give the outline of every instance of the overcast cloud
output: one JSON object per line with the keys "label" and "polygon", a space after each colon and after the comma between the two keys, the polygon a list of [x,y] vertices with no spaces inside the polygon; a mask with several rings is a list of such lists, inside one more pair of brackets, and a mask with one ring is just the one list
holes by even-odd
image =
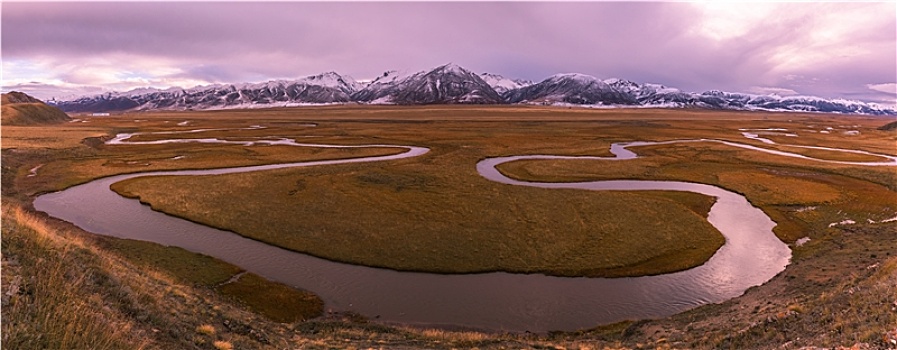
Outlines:
{"label": "overcast cloud", "polygon": [[469,2],[403,3],[337,2],[333,3],[2,3],[2,46],[3,90],[22,90],[43,99],[149,86],[161,88],[298,78],[331,70],[365,80],[389,70],[419,71],[452,62],[479,73],[487,72],[538,81],[557,73],[577,72],[603,78],[619,77],[639,82],[653,82],[697,92],[713,89],[742,92],[813,95],[894,104],[897,97],[897,11],[895,3],[702,4],[678,3],[473,3]]}

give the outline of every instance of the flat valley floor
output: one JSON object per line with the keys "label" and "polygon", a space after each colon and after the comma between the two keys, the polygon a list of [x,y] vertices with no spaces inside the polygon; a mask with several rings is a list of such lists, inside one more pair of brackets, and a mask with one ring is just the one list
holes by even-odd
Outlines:
{"label": "flat valley floor", "polygon": [[[818,114],[649,109],[579,109],[509,106],[335,106],[280,109],[119,114],[108,117],[73,116],[74,122],[37,126],[3,126],[3,346],[105,344],[114,347],[282,348],[287,347],[491,348],[579,347],[770,348],[782,346],[897,346],[897,331],[897,167],[838,164],[889,161],[873,154],[897,156],[895,132],[879,130],[890,118]],[[718,140],[803,155],[806,160],[710,142],[671,143],[629,148],[640,157],[626,161],[534,159],[505,163],[497,169],[510,178],[536,182],[570,182],[627,179],[681,181],[714,185],[742,195],[777,223],[773,234],[792,249],[791,265],[771,280],[734,299],[657,320],[633,320],[572,332],[524,334],[424,328],[382,323],[370,315],[328,309],[313,293],[272,282],[217,260],[172,247],[92,235],[32,209],[34,197],[110,175],[160,170],[203,169],[388,155],[401,151],[393,147],[331,148],[201,143],[151,143],[178,138],[242,141],[291,139],[301,143],[339,145],[398,145],[430,148],[425,155],[398,160],[195,177],[142,177],[115,184],[112,190],[151,205],[153,209],[277,246],[334,261],[399,270],[450,274],[498,271],[576,277],[615,277],[657,275],[702,265],[725,241],[706,219],[714,198],[686,192],[549,190],[499,184],[485,179],[475,171],[478,160],[514,155],[611,156],[610,144],[637,141]],[[95,328],[52,331],[55,323],[72,323]],[[132,133],[131,144],[107,144],[121,133]],[[84,332],[103,339],[78,340]],[[30,280],[26,271],[45,271]],[[840,152],[831,149],[861,150],[867,153]],[[54,321],[42,314],[63,315]]]}

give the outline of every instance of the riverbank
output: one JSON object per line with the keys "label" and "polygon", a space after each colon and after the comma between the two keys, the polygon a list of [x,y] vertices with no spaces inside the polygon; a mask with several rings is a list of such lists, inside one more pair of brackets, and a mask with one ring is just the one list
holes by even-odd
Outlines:
{"label": "riverbank", "polygon": [[[717,305],[707,306],[665,319],[613,324],[579,332],[523,335],[427,329],[385,325],[353,314],[327,314],[320,318],[289,324],[272,322],[204,288],[182,281],[166,271],[121,259],[118,252],[100,249],[95,236],[70,230],[67,234],[52,228],[41,233],[58,248],[28,248],[8,241],[36,237],[33,231],[16,227],[24,224],[4,210],[3,244],[4,344],[21,344],[35,334],[27,328],[16,328],[26,317],[15,312],[15,305],[30,309],[29,286],[22,285],[24,268],[35,271],[22,256],[51,263],[46,268],[78,280],[101,273],[117,283],[91,283],[90,287],[34,272],[34,284],[44,286],[57,303],[40,302],[43,308],[30,310],[35,318],[51,313],[58,322],[42,325],[43,339],[58,339],[53,342],[33,343],[51,346],[66,338],[66,344],[97,349],[193,347],[215,349],[215,342],[239,348],[366,348],[370,347],[447,349],[454,348],[566,348],[579,349],[610,348],[777,348],[784,344],[830,347],[863,344],[859,348],[887,348],[897,334],[892,328],[897,319],[892,303],[897,283],[897,257],[893,256],[896,226],[877,227],[861,224],[846,230],[839,229],[798,251],[797,261],[782,274],[765,285],[748,291],[745,296]],[[78,242],[87,248],[57,249]],[[75,331],[83,327],[94,327],[87,331]],[[120,299],[112,304],[108,298]]]}

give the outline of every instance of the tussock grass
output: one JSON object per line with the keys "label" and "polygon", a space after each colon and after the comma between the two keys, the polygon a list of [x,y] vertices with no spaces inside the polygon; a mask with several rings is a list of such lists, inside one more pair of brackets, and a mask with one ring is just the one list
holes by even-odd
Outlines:
{"label": "tussock grass", "polygon": [[4,206],[2,243],[3,249],[3,302],[2,347],[14,349],[147,349],[148,342],[139,338],[133,322],[120,312],[107,307],[106,298],[101,294],[92,294],[103,289],[96,284],[108,277],[101,271],[82,271],[79,265],[87,258],[83,242],[58,237],[41,221],[19,209]]}
{"label": "tussock grass", "polygon": [[[822,302],[837,307],[827,307],[821,310],[822,317],[819,321],[837,330],[840,335],[838,341],[846,344],[855,343],[870,343],[893,347],[892,339],[897,340],[897,337],[888,337],[887,333],[897,326],[897,267],[897,258],[892,258],[883,262],[867,266],[865,271],[860,275],[837,286],[821,295]],[[871,276],[867,277],[869,271],[875,271]]]}
{"label": "tussock grass", "polygon": [[208,324],[204,324],[202,325],[201,325],[196,328],[196,332],[201,334],[208,335],[213,335],[217,332],[214,326]]}
{"label": "tussock grass", "polygon": [[[3,207],[2,231],[3,266],[2,347],[14,349],[109,349],[188,348],[204,344],[212,345],[210,336],[217,336],[237,348],[284,348],[287,340],[280,338],[270,339],[266,334],[284,332],[260,309],[242,299],[256,300],[270,297],[270,302],[283,303],[288,307],[274,312],[275,316],[299,319],[313,316],[306,312],[299,317],[295,312],[296,304],[320,306],[320,300],[308,293],[291,289],[250,274],[243,274],[253,282],[249,297],[239,292],[214,292],[219,285],[209,286],[204,283],[217,283],[221,279],[207,276],[229,276],[213,270],[227,270],[233,267],[197,254],[144,242],[127,241],[120,245],[110,243],[116,239],[84,236],[76,230],[68,231],[64,227],[7,203]],[[178,260],[191,268],[177,269],[178,264],[167,260]],[[141,249],[148,257],[131,260]],[[192,268],[200,268],[208,273],[199,273]],[[152,256],[162,257],[158,263]]]}
{"label": "tussock grass", "polygon": [[233,345],[229,342],[225,341],[214,341],[213,344],[214,348],[218,350],[231,350],[233,349]]}
{"label": "tussock grass", "polygon": [[[897,258],[892,255],[897,247],[895,223],[883,224],[862,224],[832,231],[815,241],[811,241],[806,249],[796,250],[796,265],[785,271],[785,277],[773,281],[768,289],[778,289],[779,292],[758,290],[749,292],[740,305],[736,301],[726,302],[736,308],[744,308],[752,303],[756,305],[748,322],[732,331],[721,329],[703,343],[705,348],[767,348],[780,347],[784,344],[797,348],[808,346],[827,348],[851,347],[875,349],[894,348],[893,338],[897,342],[897,334],[892,334],[897,320]],[[768,299],[769,293],[778,294],[776,298]]]}
{"label": "tussock grass", "polygon": [[467,331],[452,331],[437,329],[426,329],[421,331],[421,335],[428,338],[443,340],[449,340],[457,342],[471,342],[469,343],[481,342],[490,338],[490,336],[484,333]]}

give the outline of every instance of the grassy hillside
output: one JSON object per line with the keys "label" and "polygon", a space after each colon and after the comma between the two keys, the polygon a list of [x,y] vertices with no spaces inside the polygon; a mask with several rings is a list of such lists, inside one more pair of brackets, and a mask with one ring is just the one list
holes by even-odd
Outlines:
{"label": "grassy hillside", "polygon": [[878,128],[878,130],[887,131],[892,131],[897,130],[897,121],[893,121]]}
{"label": "grassy hillside", "polygon": [[163,348],[207,348],[218,342],[241,348],[283,347],[259,336],[285,324],[319,316],[322,312],[322,302],[314,295],[272,282],[228,264],[209,257],[151,243],[84,235],[82,231],[28,212],[15,205],[3,205],[3,254],[2,347],[18,349],[128,349]]}
{"label": "grassy hillside", "polygon": [[31,125],[52,124],[59,123],[71,120],[69,116],[58,108],[48,105],[39,100],[20,92],[11,92],[2,95],[2,111],[0,111],[0,115],[2,115],[2,125]]}

